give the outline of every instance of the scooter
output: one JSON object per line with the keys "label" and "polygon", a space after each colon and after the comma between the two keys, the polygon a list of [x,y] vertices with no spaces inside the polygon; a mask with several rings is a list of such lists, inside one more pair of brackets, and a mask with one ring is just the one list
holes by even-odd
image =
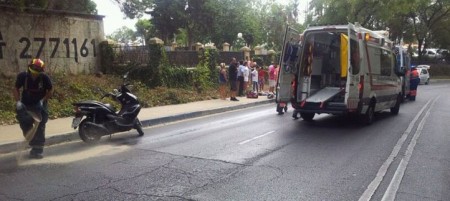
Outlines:
{"label": "scooter", "polygon": [[98,88],[103,94],[102,98],[109,97],[120,103],[121,107],[120,111],[116,112],[115,108],[110,104],[100,102],[93,100],[89,100],[73,103],[75,115],[72,122],[72,126],[74,129],[78,129],[80,138],[87,143],[97,142],[103,136],[115,133],[128,131],[134,128],[138,131],[139,136],[143,136],[144,134],[141,123],[137,117],[141,109],[141,106],[136,96],[132,94],[128,87],[130,84],[127,83],[128,71],[123,77],[123,84],[118,89],[114,89],[113,92],[106,92]]}

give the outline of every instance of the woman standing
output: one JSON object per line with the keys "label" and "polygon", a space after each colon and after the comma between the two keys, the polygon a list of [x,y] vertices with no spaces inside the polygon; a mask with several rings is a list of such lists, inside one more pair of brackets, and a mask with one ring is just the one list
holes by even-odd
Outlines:
{"label": "woman standing", "polygon": [[225,67],[225,63],[221,63],[220,65],[219,78],[219,87],[220,99],[225,100],[226,100],[227,95],[226,90],[226,85],[228,81],[227,74]]}

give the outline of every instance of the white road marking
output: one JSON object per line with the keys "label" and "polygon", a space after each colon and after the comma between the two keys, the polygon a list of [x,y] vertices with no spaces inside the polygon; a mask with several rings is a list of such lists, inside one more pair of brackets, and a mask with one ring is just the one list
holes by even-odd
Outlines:
{"label": "white road marking", "polygon": [[394,201],[399,187],[403,178],[405,172],[411,156],[417,142],[417,141],[421,134],[425,123],[428,118],[429,117],[431,108],[432,108],[436,101],[439,97],[437,97],[433,102],[423,118],[420,122],[412,139],[411,140],[410,144],[409,144],[404,157],[401,161],[384,195],[382,199],[382,201]]}
{"label": "white road marking", "polygon": [[409,125],[401,137],[397,142],[392,151],[390,155],[387,159],[382,165],[379,169],[375,177],[364,192],[359,199],[359,201],[370,201],[372,196],[379,186],[387,172],[388,169],[391,164],[397,156],[403,144],[414,126],[414,125],[421,115],[425,109],[430,103],[433,100],[429,100],[421,109],[410,123]]}
{"label": "white road marking", "polygon": [[271,131],[269,132],[268,132],[264,134],[257,136],[248,140],[243,141],[238,144],[241,145],[242,145],[252,141],[268,135],[273,133],[276,131]]}

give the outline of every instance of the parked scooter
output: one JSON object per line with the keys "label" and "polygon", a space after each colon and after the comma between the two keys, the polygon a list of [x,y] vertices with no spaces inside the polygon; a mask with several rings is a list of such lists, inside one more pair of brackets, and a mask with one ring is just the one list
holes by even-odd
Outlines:
{"label": "parked scooter", "polygon": [[72,126],[75,130],[78,127],[80,137],[85,143],[95,142],[105,135],[110,135],[114,133],[128,131],[134,128],[138,131],[139,136],[143,136],[144,134],[141,123],[137,117],[141,109],[141,106],[136,96],[132,94],[128,88],[129,84],[127,83],[128,71],[123,77],[123,83],[118,89],[114,89],[112,93],[108,93],[100,89],[104,95],[100,98],[102,99],[108,96],[121,104],[121,108],[118,113],[112,105],[93,100],[89,100],[75,103],[73,103],[75,114],[72,124]]}

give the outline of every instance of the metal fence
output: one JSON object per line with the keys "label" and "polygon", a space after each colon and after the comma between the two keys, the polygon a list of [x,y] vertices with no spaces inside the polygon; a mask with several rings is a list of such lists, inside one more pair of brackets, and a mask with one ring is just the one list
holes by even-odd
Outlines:
{"label": "metal fence", "polygon": [[[114,55],[113,63],[118,64],[124,64],[133,63],[137,64],[144,65],[149,63],[149,52],[148,47],[144,46],[124,46],[122,47],[113,47]],[[201,52],[196,51],[184,50],[179,50],[175,51],[165,51],[170,64],[176,66],[195,67],[199,62]],[[238,60],[245,60],[249,58],[244,58],[244,52],[241,51],[237,52],[229,52],[219,51],[218,56],[217,63],[224,63],[228,64],[232,58],[236,58]],[[250,52],[251,58],[257,57],[263,61],[261,65],[268,65],[271,61],[270,55],[254,55],[254,52]]]}

